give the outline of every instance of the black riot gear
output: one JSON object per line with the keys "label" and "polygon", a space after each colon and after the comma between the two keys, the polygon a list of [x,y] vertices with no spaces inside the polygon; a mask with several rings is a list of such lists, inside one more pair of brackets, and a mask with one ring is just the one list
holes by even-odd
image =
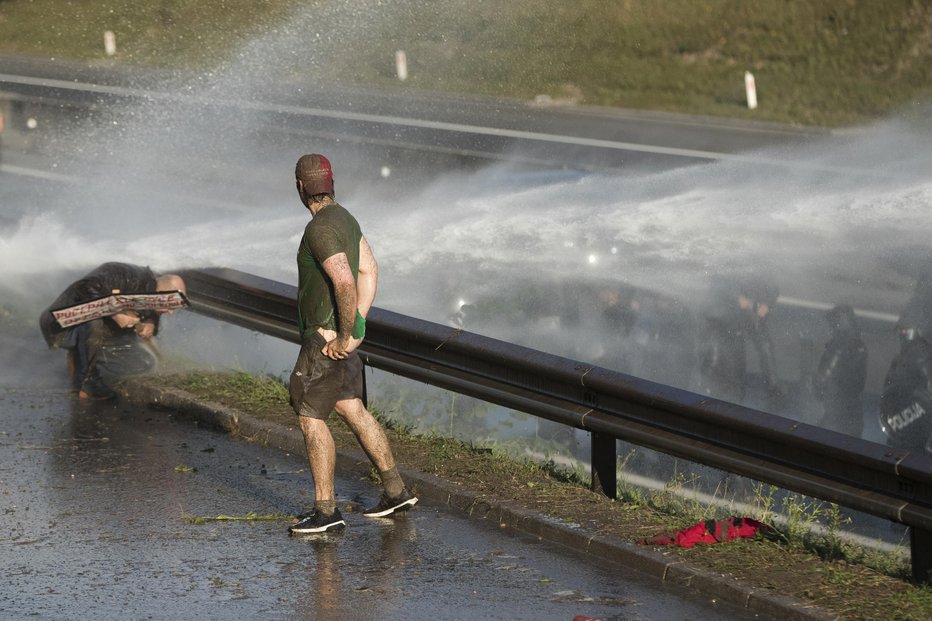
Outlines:
{"label": "black riot gear", "polygon": [[887,375],[881,400],[880,425],[887,438],[888,445],[900,448],[918,449],[932,454],[932,345],[924,338],[919,336],[907,342],[901,351],[894,359]]}
{"label": "black riot gear", "polygon": [[932,269],[925,269],[918,280],[913,294],[901,313],[897,326],[901,350],[892,363],[887,375],[881,400],[880,424],[890,446],[901,448],[921,450],[932,455]]}
{"label": "black riot gear", "polygon": [[777,379],[775,352],[768,328],[767,319],[778,298],[778,290],[773,280],[765,275],[756,275],[745,279],[717,282],[714,287],[715,301],[705,317],[705,333],[701,348],[699,366],[698,391],[720,399],[740,403],[744,402],[749,382],[747,367],[747,350],[749,345],[756,356],[762,381],[773,404],[778,406],[783,395]]}
{"label": "black riot gear", "polygon": [[823,404],[823,414],[819,424],[826,428],[858,436],[863,432],[863,406],[862,397],[866,382],[868,355],[853,308],[847,305],[838,305],[825,314],[831,330],[831,336],[825,347],[813,380],[813,387],[816,398]]}

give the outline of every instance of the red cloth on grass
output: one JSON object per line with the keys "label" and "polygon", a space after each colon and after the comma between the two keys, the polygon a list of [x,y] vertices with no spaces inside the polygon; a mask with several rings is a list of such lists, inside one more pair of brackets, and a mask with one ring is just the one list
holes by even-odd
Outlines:
{"label": "red cloth on grass", "polygon": [[770,527],[754,519],[742,517],[733,517],[728,519],[716,520],[709,520],[695,524],[674,533],[662,533],[654,537],[642,539],[638,543],[644,545],[676,545],[682,547],[692,547],[698,544],[711,544],[735,540],[733,539],[754,537],[758,532],[768,530]]}

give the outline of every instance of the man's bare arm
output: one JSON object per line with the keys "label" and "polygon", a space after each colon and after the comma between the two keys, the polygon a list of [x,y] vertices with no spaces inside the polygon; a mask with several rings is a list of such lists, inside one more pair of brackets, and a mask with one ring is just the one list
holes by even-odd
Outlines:
{"label": "man's bare arm", "polygon": [[337,337],[325,346],[324,353],[335,360],[345,358],[347,353],[353,351],[358,344],[352,336],[357,307],[357,295],[356,284],[347,257],[345,253],[339,253],[324,260],[322,264],[325,272],[333,283],[338,316]]}
{"label": "man's bare arm", "polygon": [[360,313],[364,318],[368,315],[376,294],[378,282],[378,266],[376,260],[369,244],[365,237],[360,239],[359,256],[359,268],[356,288],[357,292],[357,306]]}

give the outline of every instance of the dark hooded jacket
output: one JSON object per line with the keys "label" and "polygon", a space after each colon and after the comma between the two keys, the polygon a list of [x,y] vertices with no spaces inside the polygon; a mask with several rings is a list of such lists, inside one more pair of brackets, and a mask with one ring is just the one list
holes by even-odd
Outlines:
{"label": "dark hooded jacket", "polygon": [[[127,294],[144,293],[152,293],[156,291],[156,277],[150,268],[123,263],[109,262],[99,266],[85,276],[69,285],[40,315],[40,328],[47,344],[51,348],[60,346],[63,338],[70,328],[60,328],[51,311],[105,297],[115,292]],[[154,321],[157,330],[159,317],[158,313],[152,312],[139,313],[144,320]]]}
{"label": "dark hooded jacket", "polygon": [[826,315],[831,331],[831,336],[825,347],[813,380],[813,388],[816,396],[822,403],[824,411],[821,426],[854,435],[860,436],[863,430],[863,413],[862,396],[866,382],[868,355],[853,308],[845,304],[832,308]]}
{"label": "dark hooded jacket", "polygon": [[[751,346],[756,356],[763,381],[770,391],[778,388],[775,354],[766,319],[758,316],[755,309],[758,304],[766,304],[771,310],[777,301],[777,290],[770,280],[762,277],[731,283],[724,281],[716,284],[715,302],[707,311],[705,317],[705,333],[701,344],[699,378],[701,392],[722,399],[740,403],[744,398],[747,386],[747,346]],[[752,300],[752,309],[740,309],[737,299],[740,294]]]}

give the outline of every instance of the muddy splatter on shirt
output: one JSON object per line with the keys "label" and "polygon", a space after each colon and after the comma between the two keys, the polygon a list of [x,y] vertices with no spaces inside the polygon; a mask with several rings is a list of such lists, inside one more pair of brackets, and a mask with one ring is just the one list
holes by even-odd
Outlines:
{"label": "muddy splatter on shirt", "polygon": [[307,225],[298,250],[297,257],[299,275],[298,310],[298,324],[302,339],[319,328],[337,330],[339,325],[333,284],[323,268],[323,261],[342,252],[346,254],[355,282],[358,277],[359,248],[362,235],[358,222],[347,210],[337,203],[333,203],[320,210]]}

